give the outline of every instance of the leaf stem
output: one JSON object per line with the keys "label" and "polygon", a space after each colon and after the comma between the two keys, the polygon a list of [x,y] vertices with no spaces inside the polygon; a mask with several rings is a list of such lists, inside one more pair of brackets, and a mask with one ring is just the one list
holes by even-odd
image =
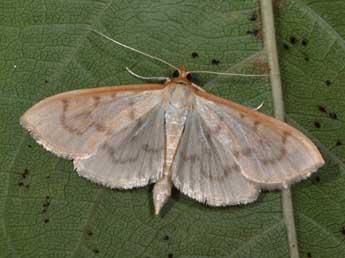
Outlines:
{"label": "leaf stem", "polygon": [[[266,51],[270,68],[270,76],[273,98],[274,114],[277,119],[284,120],[285,118],[284,106],[282,90],[282,85],[280,75],[279,64],[277,50],[276,40],[275,36],[274,17],[273,11],[272,0],[260,0],[260,6],[262,18],[263,27],[264,47]],[[283,214],[287,230],[290,258],[299,258],[299,254],[298,249],[296,232],[293,208],[292,197],[290,188],[282,190],[282,204]]]}

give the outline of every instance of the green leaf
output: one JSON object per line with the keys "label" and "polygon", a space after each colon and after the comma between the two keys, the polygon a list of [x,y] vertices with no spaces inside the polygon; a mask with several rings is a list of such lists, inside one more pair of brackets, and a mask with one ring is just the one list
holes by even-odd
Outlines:
{"label": "green leaf", "polygon": [[[94,28],[128,45],[155,55],[176,65],[185,64],[189,70],[203,70],[263,73],[267,68],[259,32],[255,37],[255,30],[261,28],[256,0],[201,1],[139,1],[80,1],[32,1],[6,0],[1,2],[0,75],[1,130],[0,144],[0,257],[151,257],[197,258],[216,257],[266,258],[289,257],[285,225],[283,219],[279,192],[264,192],[254,204],[223,208],[211,208],[195,202],[175,190],[172,198],[160,216],[153,215],[152,186],[128,191],[112,190],[96,185],[77,175],[71,162],[55,156],[39,146],[19,124],[19,118],[24,111],[38,101],[54,94],[75,89],[142,82],[125,72],[126,65],[142,76],[168,76],[173,72],[169,67],[115,45],[88,30]],[[277,29],[279,36],[280,56],[288,120],[317,142],[328,162],[324,169],[308,180],[293,187],[298,238],[302,257],[343,257],[345,236],[340,232],[344,224],[344,150],[345,139],[342,120],[343,113],[342,61],[345,54],[340,12],[342,3],[333,4],[291,0],[277,2]],[[255,108],[264,100],[263,112],[272,114],[270,85],[268,79],[195,75],[195,80],[211,92]],[[319,105],[326,108],[327,113],[321,112]],[[298,40],[292,44],[292,36]]]}
{"label": "green leaf", "polygon": [[284,84],[286,109],[289,122],[301,129],[307,130],[309,134],[319,146],[327,162],[323,169],[308,180],[296,185],[294,193],[297,234],[299,243],[301,257],[345,257],[345,219],[344,214],[345,208],[344,159],[345,155],[344,113],[344,100],[345,93],[343,85],[344,73],[345,43],[344,39],[345,33],[344,27],[340,25],[344,22],[343,11],[345,6],[345,2],[321,1],[290,1],[281,1],[277,13],[277,25],[279,37],[281,68]]}

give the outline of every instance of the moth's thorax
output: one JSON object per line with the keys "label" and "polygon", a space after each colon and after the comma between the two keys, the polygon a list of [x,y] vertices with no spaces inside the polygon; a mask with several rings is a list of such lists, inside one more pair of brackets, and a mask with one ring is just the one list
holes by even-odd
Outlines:
{"label": "moth's thorax", "polygon": [[193,101],[193,94],[190,89],[183,84],[177,83],[175,83],[168,87],[169,93],[169,104],[177,109],[184,109],[189,108]]}

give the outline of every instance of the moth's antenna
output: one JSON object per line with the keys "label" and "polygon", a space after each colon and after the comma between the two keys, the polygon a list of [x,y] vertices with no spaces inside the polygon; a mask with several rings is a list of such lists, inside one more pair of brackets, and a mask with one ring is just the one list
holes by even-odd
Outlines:
{"label": "moth's antenna", "polygon": [[143,52],[139,50],[124,44],[118,41],[113,39],[102,33],[95,30],[91,29],[92,32],[94,32],[99,35],[111,41],[116,44],[125,48],[143,55],[155,60],[156,60],[165,64],[175,69],[175,70],[179,70],[178,67],[177,67],[162,59],[144,52]]}
{"label": "moth's antenna", "polygon": [[271,75],[263,74],[242,74],[232,73],[220,72],[208,71],[200,70],[198,71],[188,71],[188,73],[193,73],[210,74],[223,75],[236,76],[253,77],[268,77]]}
{"label": "moth's antenna", "polygon": [[126,68],[127,72],[129,73],[135,77],[140,78],[138,79],[146,80],[161,81],[166,81],[171,79],[167,77],[146,77],[139,75],[135,73],[127,67]]}

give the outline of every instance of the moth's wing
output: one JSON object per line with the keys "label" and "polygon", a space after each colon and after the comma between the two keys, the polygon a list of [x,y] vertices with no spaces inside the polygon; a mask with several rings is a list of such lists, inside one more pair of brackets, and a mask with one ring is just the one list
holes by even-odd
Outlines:
{"label": "moth's wing", "polygon": [[221,206],[252,202],[257,198],[258,192],[254,185],[245,178],[241,173],[241,168],[233,156],[229,156],[225,145],[212,135],[210,128],[203,119],[198,110],[194,109],[189,112],[185,125],[184,131],[179,144],[172,167],[172,180],[175,186],[182,192],[192,198],[212,206]]}
{"label": "moth's wing", "polygon": [[72,159],[80,157],[85,157],[95,153],[98,145],[115,132],[127,127],[154,107],[158,105],[162,100],[163,91],[164,85],[158,84],[146,84],[144,85],[135,85],[107,87],[70,91],[47,98],[41,101],[29,109],[20,119],[22,125],[29,130],[38,143],[42,144],[47,149],[58,155]]}
{"label": "moth's wing", "polygon": [[87,158],[74,159],[74,165],[79,175],[87,178],[94,182],[113,188],[131,188],[145,185],[151,182],[154,182],[161,177],[164,163],[164,152],[165,134],[164,127],[165,111],[163,105],[158,105],[127,127],[115,132],[100,145],[95,154]]}
{"label": "moth's wing", "polygon": [[196,105],[200,114],[211,130],[210,135],[223,144],[227,156],[235,159],[240,168],[241,173],[249,180],[260,187],[269,189],[286,187],[290,184],[307,177],[313,172],[323,165],[324,161],[316,146],[305,136],[300,132],[287,124],[278,120],[230,101],[215,96],[204,92],[197,92]]}

